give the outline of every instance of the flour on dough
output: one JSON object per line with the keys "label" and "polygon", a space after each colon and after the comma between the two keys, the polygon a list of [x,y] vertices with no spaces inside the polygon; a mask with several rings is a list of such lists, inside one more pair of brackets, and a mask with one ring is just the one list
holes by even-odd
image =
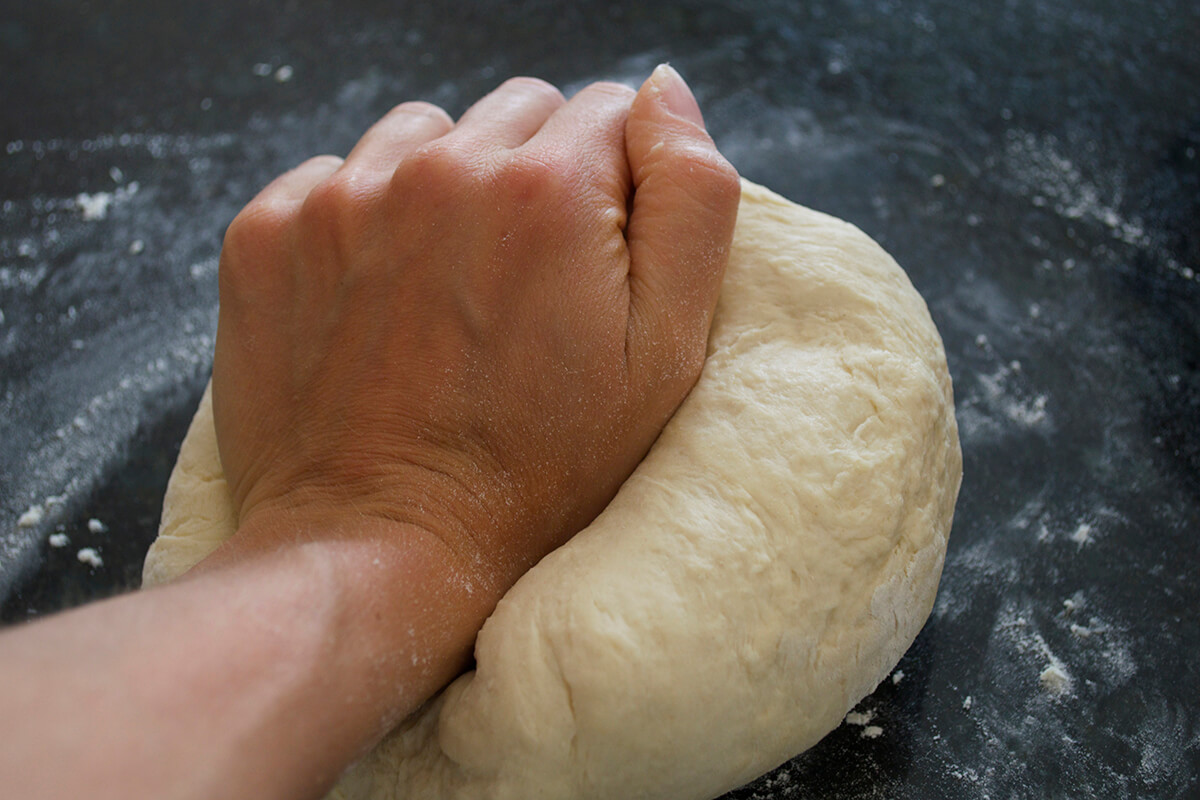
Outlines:
{"label": "flour on dough", "polygon": [[[593,524],[534,567],[506,594],[477,637],[476,666],[349,771],[334,793],[342,798],[514,799],[711,798],[751,780],[817,742],[889,673],[920,629],[933,604],[961,476],[961,459],[944,350],[924,303],[893,259],[853,226],[791,203],[757,185],[745,183],[733,249],[701,379],[645,459]],[[167,492],[160,534],[145,562],[147,585],[177,577],[234,531],[235,518],[221,474],[207,394],[187,435]]]}

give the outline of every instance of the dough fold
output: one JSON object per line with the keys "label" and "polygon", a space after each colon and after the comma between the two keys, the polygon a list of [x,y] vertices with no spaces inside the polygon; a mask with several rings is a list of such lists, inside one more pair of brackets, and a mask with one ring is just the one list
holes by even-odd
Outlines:
{"label": "dough fold", "polygon": [[[333,796],[359,800],[425,799],[554,800],[663,798],[706,800],[747,782],[814,744],[887,675],[916,636],[933,606],[963,466],[944,349],[924,303],[896,262],[858,229],[744,181],[738,225],[702,377],[647,456],[605,511],[591,525],[534,567],[507,593],[476,639],[476,670],[463,675],[348,772]],[[147,556],[143,582],[152,585],[178,576],[233,533],[235,521],[216,450],[207,391],[170,479],[159,537]]]}

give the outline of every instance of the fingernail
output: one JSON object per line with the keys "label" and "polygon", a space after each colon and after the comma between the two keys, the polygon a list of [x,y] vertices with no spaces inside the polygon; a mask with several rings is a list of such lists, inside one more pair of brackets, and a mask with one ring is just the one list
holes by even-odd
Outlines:
{"label": "fingernail", "polygon": [[693,94],[679,73],[669,65],[664,63],[659,65],[652,74],[650,80],[657,90],[662,102],[668,111],[674,115],[688,120],[704,128],[703,117]]}

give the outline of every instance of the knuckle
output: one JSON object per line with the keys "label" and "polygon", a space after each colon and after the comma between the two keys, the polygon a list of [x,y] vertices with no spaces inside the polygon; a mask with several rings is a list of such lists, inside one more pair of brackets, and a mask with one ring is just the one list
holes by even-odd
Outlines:
{"label": "knuckle", "polygon": [[310,158],[301,164],[297,169],[314,169],[319,168],[324,169],[335,170],[343,164],[343,158],[333,155],[325,154]]}
{"label": "knuckle", "polygon": [[398,105],[389,112],[388,116],[404,116],[426,118],[435,123],[439,123],[444,130],[449,130],[453,125],[453,121],[447,112],[437,105],[422,101],[408,101]]}
{"label": "knuckle", "polygon": [[738,175],[730,163],[712,146],[706,143],[693,143],[672,149],[668,157],[672,162],[670,166],[677,171],[695,176],[696,180],[702,181],[713,191],[730,190],[738,185]]}
{"label": "knuckle", "polygon": [[557,208],[566,202],[566,191],[569,187],[569,165],[553,153],[503,153],[485,151],[452,141],[431,143],[410,155],[396,168],[390,187],[391,194],[404,208],[416,202],[427,211],[461,216],[467,207],[479,208],[485,216],[494,217],[499,209],[509,211],[536,207]]}
{"label": "knuckle", "polygon": [[656,172],[668,182],[686,190],[690,196],[717,212],[732,213],[739,203],[741,191],[740,177],[733,165],[711,145],[697,142],[675,147],[665,147],[655,154],[658,158],[642,165],[640,179]]}
{"label": "knuckle", "polygon": [[544,225],[565,226],[575,229],[584,219],[595,220],[590,214],[582,217],[578,213],[590,195],[586,188],[586,181],[579,176],[579,167],[568,155],[552,150],[543,150],[515,155],[506,159],[497,166],[487,189],[507,207],[513,210],[522,226]]}
{"label": "knuckle", "polygon": [[354,204],[357,200],[354,182],[348,177],[335,175],[321,182],[312,188],[303,202],[301,210],[302,214],[338,214],[345,206]]}
{"label": "knuckle", "polygon": [[251,291],[265,280],[270,280],[273,266],[281,262],[281,253],[285,252],[288,233],[294,220],[294,206],[275,202],[258,200],[250,203],[235,217],[226,230],[221,251],[219,271],[220,281],[227,299],[233,299]]}
{"label": "knuckle", "polygon": [[361,217],[361,208],[366,202],[366,190],[353,175],[338,173],[323,181],[312,189],[302,203],[298,213],[298,220],[303,233],[309,234],[341,236],[354,232],[353,222]]}
{"label": "knuckle", "polygon": [[255,256],[266,250],[278,247],[291,223],[294,215],[294,208],[290,205],[276,202],[259,200],[251,202],[234,218],[228,227],[224,239],[223,250],[237,260],[253,260]]}
{"label": "knuckle", "polygon": [[487,174],[483,167],[483,155],[470,147],[452,140],[440,139],[424,144],[403,159],[393,172],[390,185],[391,194],[400,198],[421,198],[423,202],[435,202],[440,198],[451,198],[459,196],[469,187],[479,182],[481,174]]}
{"label": "knuckle", "polygon": [[741,180],[736,168],[722,155],[714,149],[707,163],[711,184],[711,190],[726,201],[735,204],[740,200],[741,190]]}
{"label": "knuckle", "polygon": [[500,88],[507,90],[518,90],[531,93],[541,94],[552,100],[562,100],[562,95],[558,88],[546,81],[535,77],[523,76],[516,76],[505,81]]}
{"label": "knuckle", "polygon": [[541,195],[553,194],[563,187],[570,167],[562,157],[553,151],[521,154],[508,159],[500,166],[497,176],[501,185],[518,196],[530,198]]}
{"label": "knuckle", "polygon": [[636,91],[630,87],[623,84],[611,81],[599,81],[589,85],[583,91],[620,100],[632,100],[636,95]]}
{"label": "knuckle", "polygon": [[468,150],[452,140],[439,139],[420,146],[401,161],[396,170],[401,174],[411,174],[431,180],[454,175],[470,170],[471,160]]}

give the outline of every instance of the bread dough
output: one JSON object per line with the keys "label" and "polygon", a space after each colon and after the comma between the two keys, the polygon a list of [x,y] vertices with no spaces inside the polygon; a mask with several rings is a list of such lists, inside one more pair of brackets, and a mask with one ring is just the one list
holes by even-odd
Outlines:
{"label": "bread dough", "polygon": [[[701,379],[643,461],[602,514],[587,528],[535,566],[506,594],[476,639],[476,670],[463,675],[347,773],[334,796],[366,799],[713,798],[756,777],[814,744],[886,676],[915,637],[932,607],[961,476],[961,459],[944,350],[925,305],[895,261],[854,226],[792,203],[756,185],[744,183],[738,225]],[[220,467],[207,392],[185,440],[167,491],[160,533],[145,562],[146,585],[178,576],[234,531],[235,520]]]}

